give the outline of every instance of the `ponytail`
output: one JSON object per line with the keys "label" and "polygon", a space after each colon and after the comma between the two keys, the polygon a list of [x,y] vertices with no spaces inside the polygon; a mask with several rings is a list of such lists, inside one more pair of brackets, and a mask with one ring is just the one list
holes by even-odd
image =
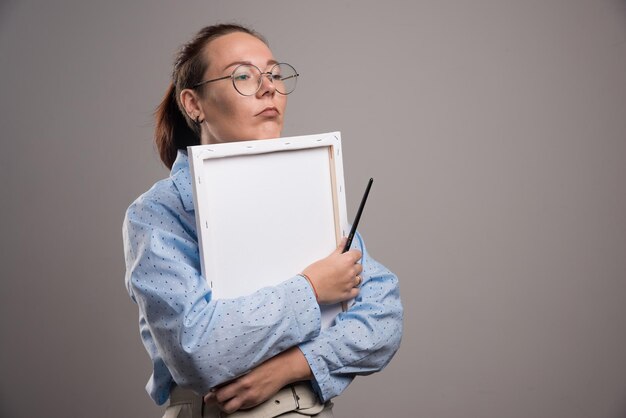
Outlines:
{"label": "ponytail", "polygon": [[186,150],[187,146],[200,144],[200,139],[197,133],[190,128],[185,118],[179,109],[176,98],[176,90],[174,84],[171,82],[162,101],[156,110],[155,115],[156,120],[155,135],[155,141],[162,162],[170,169],[175,161],[178,149]]}

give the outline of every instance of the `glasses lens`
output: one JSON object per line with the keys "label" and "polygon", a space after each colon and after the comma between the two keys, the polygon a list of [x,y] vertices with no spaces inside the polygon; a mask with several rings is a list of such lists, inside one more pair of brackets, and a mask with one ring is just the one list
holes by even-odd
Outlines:
{"label": "glasses lens", "polygon": [[273,67],[271,71],[273,84],[278,92],[285,95],[289,94],[295,90],[299,74],[296,72],[295,68],[288,64],[284,63],[279,63]]}
{"label": "glasses lens", "polygon": [[232,75],[233,83],[236,90],[241,94],[245,96],[253,95],[257,92],[260,85],[261,72],[254,66],[246,64],[242,64],[235,69]]}

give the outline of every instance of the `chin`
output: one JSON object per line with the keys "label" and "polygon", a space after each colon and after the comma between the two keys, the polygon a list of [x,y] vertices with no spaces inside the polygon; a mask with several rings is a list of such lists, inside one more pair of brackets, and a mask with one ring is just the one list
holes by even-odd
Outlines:
{"label": "chin", "polygon": [[258,132],[255,139],[268,139],[279,138],[281,135],[281,129],[270,129],[266,130],[262,130]]}

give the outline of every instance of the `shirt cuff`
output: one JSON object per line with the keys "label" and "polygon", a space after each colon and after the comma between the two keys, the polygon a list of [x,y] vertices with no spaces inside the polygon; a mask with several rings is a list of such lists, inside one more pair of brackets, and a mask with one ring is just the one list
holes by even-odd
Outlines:
{"label": "shirt cuff", "polygon": [[301,341],[307,341],[319,335],[321,328],[321,312],[314,293],[308,281],[302,275],[297,275],[292,278],[280,284],[279,287],[283,287],[284,294],[287,299],[286,305],[290,307],[301,334]]}
{"label": "shirt cuff", "polygon": [[333,392],[329,369],[328,369],[327,364],[322,355],[318,354],[317,351],[321,351],[321,348],[318,342],[312,341],[308,341],[298,346],[300,348],[308,363],[314,378],[311,380],[311,384],[314,390],[323,402],[327,401],[331,396],[327,395]]}

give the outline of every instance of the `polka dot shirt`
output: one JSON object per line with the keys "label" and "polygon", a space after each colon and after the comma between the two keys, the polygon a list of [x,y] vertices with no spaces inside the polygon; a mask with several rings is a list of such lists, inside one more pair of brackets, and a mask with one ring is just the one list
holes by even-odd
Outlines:
{"label": "polka dot shirt", "polygon": [[261,289],[251,295],[234,299],[216,299],[211,297],[211,290],[201,273],[189,163],[186,153],[180,151],[172,168],[170,177],[159,182],[135,201],[127,210],[123,226],[123,233],[126,267],[126,285],[131,298],[138,304],[140,335],[153,364],[153,372],[145,389],[158,405],[166,403],[172,383],[204,393],[213,387],[239,376],[269,358],[297,344],[308,361],[314,376],[312,384],[322,400],[327,400],[341,393],[357,374],[367,374],[380,370],[388,363],[399,347],[402,331],[402,308],[396,276],[368,256],[360,235],[352,245],[363,252],[363,282],[360,293],[349,310],[338,315],[333,326],[320,330],[320,311],[310,285],[302,276],[296,275],[275,286]]}

